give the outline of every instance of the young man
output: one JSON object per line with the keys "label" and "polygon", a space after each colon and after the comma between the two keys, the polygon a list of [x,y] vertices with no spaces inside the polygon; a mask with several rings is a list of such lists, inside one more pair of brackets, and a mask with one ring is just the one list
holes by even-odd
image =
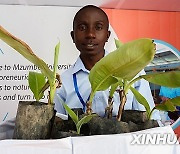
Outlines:
{"label": "young man", "polygon": [[[74,65],[68,70],[61,75],[62,83],[62,88],[58,89],[54,100],[55,102],[55,108],[57,112],[62,114],[66,114],[65,110],[62,105],[60,101],[61,100],[67,104],[71,108],[82,108],[85,112],[86,108],[86,103],[89,98],[90,93],[91,89],[88,77],[89,72],[94,65],[103,57],[108,54],[104,48],[106,42],[107,42],[110,35],[109,26],[109,21],[107,16],[105,12],[101,9],[95,6],[89,5],[80,9],[76,14],[73,21],[73,31],[71,31],[71,35],[72,39],[80,53],[80,55]],[[92,106],[92,111],[97,114],[101,116],[105,116],[105,109],[108,103],[109,90],[101,91],[97,92],[94,98]],[[134,84],[136,89],[138,89],[145,97],[148,101],[152,109],[154,105],[148,81],[142,80]],[[138,103],[130,91],[127,96],[127,101],[125,107],[127,109],[145,110],[143,106]],[[117,115],[118,110],[119,106],[119,96],[116,92],[114,98],[113,111],[113,116]],[[154,114],[152,119],[160,119],[159,114]],[[144,71],[140,72],[144,74]]]}

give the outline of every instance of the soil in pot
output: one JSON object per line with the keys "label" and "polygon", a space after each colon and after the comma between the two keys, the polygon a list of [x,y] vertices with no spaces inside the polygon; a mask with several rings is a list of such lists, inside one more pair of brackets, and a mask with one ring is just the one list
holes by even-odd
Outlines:
{"label": "soil in pot", "polygon": [[52,127],[52,126],[54,122],[55,114],[54,105],[48,105],[50,104],[34,101],[30,101],[24,102],[26,101],[20,101],[18,107],[16,118],[14,134],[13,138],[16,139],[49,139],[51,135]]}
{"label": "soil in pot", "polygon": [[[117,121],[116,118],[109,119],[100,117],[98,116],[93,117],[88,123],[83,125],[81,129],[81,135],[86,135],[86,136],[90,135],[94,135],[113,134],[117,134],[124,133],[133,132],[150,128],[157,127],[159,126],[156,120],[148,120],[146,114],[147,113],[143,111],[129,110],[125,110],[122,117],[122,121]],[[60,138],[67,137],[69,132],[69,135],[72,136],[78,136],[75,134],[70,134],[76,130],[76,128],[74,122],[73,122],[70,117],[69,120],[65,120],[65,121],[62,120],[56,121],[53,129],[53,134],[52,138]],[[68,132],[64,136],[62,135],[64,132]],[[77,114],[81,117],[80,118],[84,115],[82,114]]]}
{"label": "soil in pot", "polygon": [[117,134],[130,132],[129,129],[128,123],[121,121],[117,121],[116,118],[115,118],[110,119],[104,118],[97,116],[98,117],[93,117],[91,121],[88,123],[89,131],[90,129],[89,135],[95,135],[112,134]]}
{"label": "soil in pot", "polygon": [[140,131],[141,130],[157,127],[159,127],[159,125],[157,121],[155,120],[149,120],[145,111],[131,110],[124,110],[122,115],[122,119],[121,120],[128,123],[130,132]]}
{"label": "soil in pot", "polygon": [[[82,129],[84,130],[85,134],[77,134],[76,129],[76,127],[73,121],[69,116],[68,119],[69,120],[63,120],[60,118],[56,117],[54,123],[52,130],[51,137],[53,139],[58,139],[67,137],[72,136],[78,136],[89,135],[89,131],[87,126],[85,124],[85,128],[83,125]],[[78,111],[78,115],[83,115],[83,113],[82,109],[78,109],[80,108],[76,109],[72,109],[76,114]]]}

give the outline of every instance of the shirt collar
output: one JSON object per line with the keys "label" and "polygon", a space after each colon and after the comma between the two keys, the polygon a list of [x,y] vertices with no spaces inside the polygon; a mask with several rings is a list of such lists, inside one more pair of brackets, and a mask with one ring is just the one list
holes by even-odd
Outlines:
{"label": "shirt collar", "polygon": [[[73,66],[73,69],[72,74],[76,73],[82,70],[83,71],[89,73],[90,71],[86,69],[80,57],[78,57],[77,60]],[[105,57],[108,53],[107,50],[106,52],[105,50]]]}
{"label": "shirt collar", "polygon": [[89,73],[89,70],[86,69],[80,57],[78,57],[78,58],[74,65],[73,64],[73,69],[72,74],[76,73],[82,70],[83,71]]}

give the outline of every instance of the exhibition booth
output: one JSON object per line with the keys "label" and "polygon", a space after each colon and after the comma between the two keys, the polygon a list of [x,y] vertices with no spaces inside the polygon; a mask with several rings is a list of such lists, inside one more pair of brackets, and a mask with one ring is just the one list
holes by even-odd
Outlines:
{"label": "exhibition booth", "polygon": [[[150,0],[147,1],[139,0],[134,1],[130,0],[103,0],[97,1],[91,0],[65,1],[57,0],[53,1],[49,0],[41,0],[37,1],[29,0],[14,0],[9,1],[3,0],[0,3],[0,25],[17,37],[26,42],[38,56],[42,58],[47,63],[49,68],[53,67],[54,46],[60,41],[60,52],[58,68],[59,75],[72,66],[79,55],[79,51],[75,47],[71,38],[70,33],[72,29],[72,22],[75,14],[83,5],[92,4],[101,7],[107,14],[109,18],[111,35],[106,45],[106,50],[110,52],[116,49],[114,39],[118,39],[125,43],[132,40],[140,38],[151,38],[155,40],[157,51],[156,56],[153,61],[144,69],[148,73],[155,71],[163,71],[169,69],[177,69],[180,65],[180,10],[180,2],[177,0]],[[167,122],[166,126],[154,128],[136,132],[130,133],[107,135],[101,135],[74,137],[69,137],[61,139],[43,140],[16,140],[12,139],[13,128],[14,124],[10,122],[16,115],[18,102],[26,100],[29,101],[34,100],[34,97],[30,91],[27,81],[28,71],[40,71],[37,67],[25,59],[1,40],[0,41],[0,125],[3,126],[0,130],[0,154],[7,154],[14,153],[21,154],[37,154],[41,153],[48,154],[52,153],[76,154],[87,153],[91,154],[102,153],[125,154],[136,153],[138,154],[143,153],[150,154],[154,153],[173,154],[177,154],[180,149],[178,139],[180,135],[180,118],[173,124]],[[155,87],[151,85],[152,94],[155,96],[159,93],[159,87]],[[43,101],[47,101],[47,92],[43,97]],[[4,132],[8,130],[8,134]]]}

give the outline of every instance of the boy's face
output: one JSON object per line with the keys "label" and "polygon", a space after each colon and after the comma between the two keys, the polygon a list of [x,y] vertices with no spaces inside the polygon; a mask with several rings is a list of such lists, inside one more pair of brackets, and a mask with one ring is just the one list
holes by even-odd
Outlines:
{"label": "boy's face", "polygon": [[74,31],[71,32],[71,34],[73,41],[75,44],[77,48],[81,53],[81,55],[96,55],[101,52],[105,53],[104,52],[104,46],[108,39],[110,35],[110,31],[108,31],[108,22],[106,17],[100,10],[93,8],[86,8],[80,12],[74,22]]}

